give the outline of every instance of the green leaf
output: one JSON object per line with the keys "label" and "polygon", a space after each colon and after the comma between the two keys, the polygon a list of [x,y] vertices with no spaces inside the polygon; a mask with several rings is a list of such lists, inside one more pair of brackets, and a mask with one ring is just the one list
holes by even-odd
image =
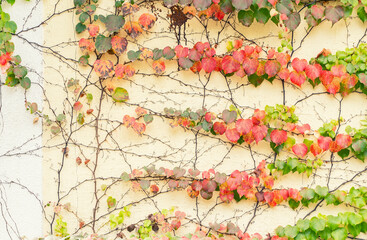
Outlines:
{"label": "green leaf", "polygon": [[259,10],[255,12],[255,16],[256,20],[260,23],[264,23],[263,24],[267,23],[271,16],[270,17],[270,13],[269,9],[265,8],[260,8]]}
{"label": "green leaf", "polygon": [[296,209],[300,204],[300,202],[298,201],[293,200],[295,199],[290,199],[288,202],[289,206],[293,209]]}
{"label": "green leaf", "polygon": [[147,124],[152,122],[153,120],[153,116],[150,114],[145,114],[143,118],[144,118],[144,122]]}
{"label": "green leaf", "polygon": [[64,121],[66,118],[67,117],[63,114],[59,114],[56,118],[57,121],[60,122]]}
{"label": "green leaf", "polygon": [[239,22],[243,24],[244,26],[248,27],[253,23],[254,19],[254,12],[250,10],[246,11],[242,10],[238,12],[238,18]]}
{"label": "green leaf", "polygon": [[13,21],[7,21],[6,23],[5,21],[4,28],[4,29],[6,32],[15,33],[17,29],[17,26],[15,22]]}
{"label": "green leaf", "polygon": [[20,78],[21,78],[25,77],[27,73],[27,69],[23,66],[18,66],[16,67],[15,67],[13,71],[15,76],[15,77]]}
{"label": "green leaf", "polygon": [[261,85],[262,81],[263,83],[264,78],[261,76],[256,75],[258,74],[253,74],[249,76],[248,77],[248,81],[256,87],[260,85]]}
{"label": "green leaf", "polygon": [[127,54],[129,60],[133,61],[139,58],[141,53],[140,49],[139,51],[136,51],[130,50]]}
{"label": "green leaf", "polygon": [[76,28],[75,29],[78,34],[83,33],[81,32],[85,31],[86,27],[83,23],[79,22],[76,26]]}
{"label": "green leaf", "polygon": [[328,215],[327,218],[327,225],[332,229],[330,230],[334,230],[338,228],[341,223],[341,218],[340,216],[336,216]]}
{"label": "green leaf", "polygon": [[348,234],[346,229],[344,228],[340,228],[335,230],[331,233],[331,234],[334,240],[344,240],[346,239]]}
{"label": "green leaf", "polygon": [[316,185],[315,191],[318,195],[322,197],[326,197],[328,194],[328,188],[326,187],[322,187],[318,185],[317,187]]}
{"label": "green leaf", "polygon": [[298,228],[294,226],[287,225],[284,229],[284,232],[285,236],[286,236],[290,238],[295,238],[297,236],[298,232]]}
{"label": "green leaf", "polygon": [[301,219],[297,221],[297,226],[300,231],[301,232],[305,232],[308,228],[309,230],[310,224],[310,220],[306,219],[302,220],[304,219]]}
{"label": "green leaf", "polygon": [[115,32],[119,32],[120,29],[124,26],[125,22],[124,18],[121,16],[112,15],[108,15],[105,19],[105,23],[104,21],[107,31],[108,31],[112,33]]}
{"label": "green leaf", "polygon": [[358,8],[357,13],[358,17],[360,18],[362,22],[365,22],[367,19],[367,14],[365,10],[365,8],[366,7],[362,6]]}
{"label": "green leaf", "polygon": [[80,14],[79,19],[80,22],[83,23],[89,18],[89,14],[86,12],[82,12],[84,13]]}
{"label": "green leaf", "polygon": [[313,217],[310,222],[310,227],[315,233],[316,231],[316,233],[324,230],[326,226],[326,221],[324,219],[320,219],[315,217]]}
{"label": "green leaf", "polygon": [[74,4],[75,6],[79,6],[79,7],[83,5],[86,1],[87,0],[74,0]]}
{"label": "green leaf", "polygon": [[347,149],[343,149],[338,152],[338,155],[344,159],[344,158],[348,157],[348,156],[350,152],[350,150],[346,148]]}
{"label": "green leaf", "polygon": [[299,26],[300,22],[300,16],[298,12],[295,12],[288,15],[288,19],[287,19],[283,21],[286,27],[289,28],[290,31],[293,31]]}
{"label": "green leaf", "polygon": [[125,102],[129,99],[129,95],[126,89],[119,87],[117,87],[112,95],[113,100],[117,102]]}
{"label": "green leaf", "polygon": [[15,0],[6,0],[9,4],[13,5],[15,2]]}
{"label": "green leaf", "polygon": [[31,82],[29,78],[27,77],[23,77],[25,78],[21,78],[20,81],[21,86],[25,89],[29,89],[31,85]]}
{"label": "green leaf", "polygon": [[363,217],[360,215],[355,213],[351,213],[348,217],[348,221],[350,225],[354,226],[359,224],[363,222]]}
{"label": "green leaf", "polygon": [[104,53],[111,49],[112,47],[111,42],[111,38],[109,37],[105,37],[105,36],[100,34],[100,35],[97,36],[95,45],[98,52],[100,53]]}

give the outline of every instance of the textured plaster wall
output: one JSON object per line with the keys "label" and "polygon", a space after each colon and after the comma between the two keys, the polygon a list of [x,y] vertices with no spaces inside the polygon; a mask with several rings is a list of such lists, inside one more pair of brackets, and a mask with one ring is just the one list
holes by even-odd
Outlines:
{"label": "textured plaster wall", "polygon": [[[41,121],[34,124],[32,120],[36,117],[25,110],[25,100],[38,103],[40,109],[42,106],[42,80],[43,64],[42,53],[24,41],[17,37],[13,37],[15,48],[14,55],[21,55],[23,65],[30,69],[28,75],[32,82],[32,88],[27,91],[26,96],[24,90],[20,87],[10,88],[6,86],[1,86],[0,137],[0,217],[0,240],[18,239],[18,236],[26,236],[31,239],[42,235],[42,191],[42,125]],[[17,32],[39,24],[43,18],[42,1],[37,0],[29,2],[18,1],[11,7],[7,4],[3,4],[5,13],[8,12],[13,20],[17,23],[18,28]],[[37,28],[31,31],[19,35],[34,43],[43,44],[43,28]],[[1,75],[1,83],[5,82],[5,76]]]}
{"label": "textured plaster wall", "polygon": [[[142,137],[137,136],[132,130],[118,125],[125,114],[134,115],[134,106],[116,104],[109,98],[104,96],[101,115],[99,138],[104,140],[99,153],[97,148],[94,116],[86,116],[86,124],[81,128],[75,121],[75,117],[65,125],[66,132],[56,137],[49,133],[49,128],[44,128],[43,144],[44,148],[43,196],[45,201],[56,201],[56,188],[57,174],[53,169],[60,166],[62,157],[61,147],[53,147],[64,142],[71,129],[76,130],[70,137],[68,157],[63,160],[61,195],[65,194],[64,203],[71,203],[72,211],[86,222],[90,222],[95,202],[92,176],[87,167],[74,163],[77,157],[90,159],[93,167],[98,154],[98,167],[96,173],[100,179],[97,184],[98,194],[103,195],[102,185],[111,183],[111,177],[117,179],[123,171],[130,172],[130,168],[139,168],[153,163],[157,166],[172,167],[177,166],[191,168],[195,162],[199,170],[206,170],[212,167],[221,172],[229,173],[237,169],[243,170],[253,168],[253,162],[247,147],[236,147],[230,151],[231,146],[218,140],[200,136],[196,139],[193,133],[177,128],[172,129],[166,120],[155,118],[152,124],[147,126],[146,134]],[[130,103],[160,112],[166,107],[199,109],[203,103],[201,84],[197,76],[186,71],[173,74],[175,80],[165,77],[147,77],[138,73],[130,80],[104,80],[103,85],[122,86],[130,92]],[[209,201],[199,199],[196,203],[182,191],[165,194],[157,198],[134,205],[132,209],[133,215],[126,223],[133,222],[159,209],[175,206],[187,212],[190,217],[202,219],[204,224],[229,218],[243,228],[252,215],[254,202],[245,202],[219,205],[204,218],[209,209],[217,202],[215,197]],[[331,27],[331,23],[323,23],[312,31],[294,57],[310,59],[327,47],[333,52],[355,46],[357,41],[362,37],[365,25],[355,19],[340,22]],[[71,78],[78,79],[83,87],[90,69],[81,67],[76,64],[65,65],[50,55],[43,55],[46,63],[44,71],[46,94],[56,114],[65,109],[67,115],[71,113],[70,106],[75,98],[74,92],[65,90],[65,82]],[[263,109],[267,105],[282,104],[281,82],[276,81],[272,84],[265,82],[259,87],[248,86],[246,81],[233,76],[230,80],[231,88],[236,89],[233,96],[245,116],[250,116],[255,108]],[[302,123],[310,123],[312,129],[318,129],[325,122],[338,118],[340,96],[321,94],[298,103],[296,112]],[[81,53],[75,43],[87,34],[76,35],[72,29],[78,21],[72,12],[56,19],[45,27],[45,39],[47,44],[54,45],[64,40],[75,41],[74,45],[63,45],[60,49],[63,55],[77,60]],[[261,213],[248,229],[250,233],[259,232],[263,234],[271,232],[279,225],[293,224],[312,208],[293,211],[285,207],[280,206],[273,208],[262,207]],[[106,200],[108,196],[114,196],[118,201],[119,206],[144,198],[146,194],[132,192],[125,183],[117,183],[101,199],[97,214],[101,217],[97,225],[101,233],[109,232]],[[232,104],[224,79],[220,74],[214,73],[209,83],[205,106],[209,111],[220,112]],[[143,34],[137,41],[144,46],[151,48],[176,44],[172,33],[167,32],[167,21],[161,19],[167,15],[164,9],[150,35]],[[249,29],[239,25],[235,28],[250,39],[255,39],[265,46],[279,46],[277,37],[278,29],[271,23],[264,25],[255,23]],[[342,109],[341,114],[352,125],[358,128],[360,120],[366,112],[367,105],[366,96],[359,94],[353,94],[341,102]],[[315,177],[310,179],[295,174],[280,177],[278,187],[287,187],[300,188],[326,184],[329,164],[324,164],[323,168],[317,172]],[[333,171],[330,186],[331,190],[365,166],[360,161],[354,160],[346,164],[340,163]],[[292,105],[314,91],[309,84],[300,89],[286,83],[286,105]],[[192,46],[193,42],[206,40],[198,22],[194,20],[189,22],[187,46]],[[256,162],[267,159],[271,153],[268,146],[260,144],[253,147]],[[100,92],[95,86],[89,86],[86,91],[93,94],[94,98],[90,108],[98,109]],[[72,229],[77,230],[78,221],[74,216],[64,212],[64,219]],[[299,45],[307,27],[304,25],[295,32],[295,47]],[[322,207],[321,213],[333,214],[346,209],[346,207]],[[152,70],[147,64],[138,62],[133,64],[140,73],[148,73]],[[219,25],[213,22],[209,29],[209,35],[212,40],[216,37]],[[103,5],[97,10],[103,13],[112,11],[109,1],[100,1]],[[223,52],[227,39],[223,37],[216,52]],[[227,26],[224,31],[224,36],[237,35]],[[360,176],[355,183],[365,185],[366,177]],[[167,66],[166,72],[174,71],[177,67],[173,64]],[[47,13],[53,8],[52,4],[47,4],[43,10]],[[44,226],[45,233],[51,231],[47,222]],[[71,7],[71,3],[62,2],[63,8]],[[130,42],[128,48],[137,50],[136,45]],[[92,73],[91,83],[97,82],[96,75]],[[319,86],[315,91],[324,92],[323,88]],[[80,74],[75,72],[72,68],[80,68]],[[196,140],[198,152],[196,159],[195,144]],[[281,159],[285,159],[287,154],[281,153]],[[52,217],[52,209],[48,209],[48,214]],[[156,204],[157,208],[153,208],[152,201]],[[121,30],[120,36],[125,36]],[[105,133],[112,130],[110,135]]]}

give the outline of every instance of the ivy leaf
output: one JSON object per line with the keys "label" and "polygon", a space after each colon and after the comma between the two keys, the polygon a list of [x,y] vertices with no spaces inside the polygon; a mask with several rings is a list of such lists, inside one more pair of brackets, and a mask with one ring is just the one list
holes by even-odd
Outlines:
{"label": "ivy leaf", "polygon": [[124,18],[122,16],[112,15],[108,15],[105,19],[105,23],[104,21],[107,31],[108,31],[112,33],[117,32],[124,26],[125,22]]}
{"label": "ivy leaf", "polygon": [[253,2],[253,0],[232,0],[232,5],[238,10],[244,10],[249,8]]}
{"label": "ivy leaf", "polygon": [[139,18],[138,23],[139,21],[139,23],[142,27],[142,28],[147,30],[151,28],[154,24],[157,18],[153,15],[149,13],[143,13]]}
{"label": "ivy leaf", "polygon": [[153,69],[156,74],[162,74],[165,70],[165,63],[162,61],[160,60],[156,60],[158,61],[154,61],[152,65]]}
{"label": "ivy leaf", "polygon": [[114,73],[113,66],[114,68],[112,61],[108,60],[102,60],[98,59],[100,60],[96,60],[93,66],[94,66],[94,70],[99,77],[104,78],[112,77]]}
{"label": "ivy leaf", "polygon": [[287,19],[283,21],[286,27],[289,28],[290,31],[293,31],[299,26],[300,22],[300,16],[298,12],[295,12],[288,15],[288,19]]}
{"label": "ivy leaf", "polygon": [[172,59],[175,55],[175,51],[170,47],[166,47],[164,48],[162,54],[163,52],[163,57],[168,60]]}
{"label": "ivy leaf", "polygon": [[303,143],[298,143],[300,144],[295,144],[292,148],[293,153],[297,155],[299,157],[303,157],[301,158],[305,157],[308,151],[308,147]]}
{"label": "ivy leaf", "polygon": [[208,57],[210,58],[203,58],[202,61],[202,67],[206,73],[209,73],[215,70],[216,64],[216,60],[212,57]]}
{"label": "ivy leaf", "polygon": [[363,23],[367,20],[367,14],[364,6],[362,6],[358,8],[357,13],[358,17],[360,18]]}
{"label": "ivy leaf", "polygon": [[182,68],[187,69],[192,67],[193,66],[193,62],[189,59],[185,57],[180,57],[179,60],[179,64]]}
{"label": "ivy leaf", "polygon": [[267,132],[268,128],[264,125],[257,125],[252,128],[252,132],[254,136],[256,143],[257,143],[263,139],[267,134]]}
{"label": "ivy leaf", "polygon": [[326,221],[324,219],[320,219],[315,217],[313,217],[310,222],[310,227],[315,233],[316,231],[316,233],[324,230],[326,226]]}
{"label": "ivy leaf", "polygon": [[334,24],[340,20],[344,15],[344,11],[342,7],[340,6],[338,6],[334,7],[330,6],[326,8],[325,13],[325,18],[332,22],[332,24]]}
{"label": "ivy leaf", "polygon": [[296,237],[298,233],[298,228],[294,226],[287,225],[284,229],[284,233],[286,237],[287,235],[287,237],[292,239]]}
{"label": "ivy leaf", "polygon": [[143,30],[140,26],[138,22],[134,22],[130,21],[124,25],[124,29],[128,35],[135,39],[136,38],[143,32]]}
{"label": "ivy leaf", "polygon": [[204,10],[206,9],[211,5],[212,1],[210,0],[193,0],[193,4],[196,9],[200,10]]}
{"label": "ivy leaf", "polygon": [[127,39],[123,37],[115,36],[114,35],[111,39],[111,46],[113,50],[117,55],[121,55],[122,54],[126,51],[128,43]]}
{"label": "ivy leaf", "polygon": [[248,27],[253,23],[254,19],[254,12],[250,10],[245,11],[243,10],[242,10],[238,12],[238,18],[239,22],[243,24],[244,26]]}
{"label": "ivy leaf", "polygon": [[270,60],[265,63],[265,72],[269,77],[269,78],[273,77],[280,71],[281,67],[280,63],[278,61],[274,60]]}
{"label": "ivy leaf", "polygon": [[29,89],[31,85],[31,82],[29,78],[27,77],[23,77],[25,78],[21,78],[20,81],[20,85],[25,89]]}
{"label": "ivy leaf", "polygon": [[129,99],[129,95],[126,89],[119,87],[117,87],[112,95],[113,100],[117,102],[125,102]]}
{"label": "ivy leaf", "polygon": [[229,140],[234,143],[236,143],[240,138],[240,133],[235,129],[237,128],[232,128],[234,129],[227,129],[225,133],[226,136],[228,140]]}
{"label": "ivy leaf", "polygon": [[228,124],[229,123],[231,123],[235,121],[237,117],[237,115],[236,111],[230,111],[226,109],[226,111],[225,109],[222,113],[222,117],[224,121]]}
{"label": "ivy leaf", "polygon": [[350,135],[344,134],[338,134],[335,140],[336,144],[342,148],[340,149],[344,149],[346,148],[352,144],[352,137]]}
{"label": "ivy leaf", "polygon": [[79,22],[76,26],[76,28],[75,29],[78,34],[82,33],[85,29],[86,31],[86,25],[82,24],[84,23]]}
{"label": "ivy leaf", "polygon": [[325,10],[323,6],[315,4],[311,8],[311,13],[313,17],[317,20],[321,19],[324,15],[324,12]]}
{"label": "ivy leaf", "polygon": [[266,8],[260,8],[259,10],[255,11],[255,16],[256,20],[260,23],[264,23],[263,24],[267,23],[271,16],[270,15],[270,11]]}
{"label": "ivy leaf", "polygon": [[25,77],[27,73],[27,69],[23,66],[16,66],[13,70],[15,77],[20,78]]}
{"label": "ivy leaf", "polygon": [[173,6],[177,5],[179,1],[177,0],[164,0],[163,2],[166,7],[171,8]]}
{"label": "ivy leaf", "polygon": [[[281,130],[275,129],[277,130],[273,130],[270,135],[271,141],[275,143],[276,145],[280,145],[286,141],[287,139],[287,132],[283,130]],[[306,147],[307,149],[307,146]]]}
{"label": "ivy leaf", "polygon": [[227,55],[222,59],[222,68],[225,74],[229,74],[238,71],[240,68],[240,63],[231,56]]}
{"label": "ivy leaf", "polygon": [[140,186],[143,190],[147,190],[150,186],[150,181],[148,180],[140,180],[139,182]]}
{"label": "ivy leaf", "polygon": [[348,234],[347,230],[344,228],[339,228],[335,230],[331,233],[331,234],[334,240],[345,240],[347,238]]}
{"label": "ivy leaf", "polygon": [[326,187],[322,187],[318,185],[317,187],[316,185],[315,191],[318,195],[322,197],[326,197],[328,193],[328,188]]}
{"label": "ivy leaf", "polygon": [[297,224],[297,226],[300,231],[301,232],[305,232],[308,228],[309,230],[310,224],[310,220],[306,219],[302,220],[304,219],[300,219],[299,221],[298,219],[296,226]]}
{"label": "ivy leaf", "polygon": [[100,35],[97,36],[95,46],[98,52],[100,53],[104,53],[108,51],[112,48],[111,42],[111,38],[109,37],[105,37],[105,36],[100,34]]}
{"label": "ivy leaf", "polygon": [[238,119],[235,125],[237,130],[241,135],[245,135],[249,133],[251,130],[253,126],[253,123],[251,119]]}

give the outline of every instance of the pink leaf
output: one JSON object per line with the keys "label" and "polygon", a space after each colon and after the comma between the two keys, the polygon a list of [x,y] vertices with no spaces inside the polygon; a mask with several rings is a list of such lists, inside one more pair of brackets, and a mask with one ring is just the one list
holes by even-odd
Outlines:
{"label": "pink leaf", "polygon": [[337,145],[341,147],[342,149],[346,148],[352,144],[352,140],[351,136],[350,136],[346,134],[338,134],[336,137],[335,142],[336,140]]}
{"label": "pink leaf", "polygon": [[308,149],[306,145],[307,144],[301,143],[299,144],[295,144],[292,148],[293,153],[297,155],[298,157],[302,157],[302,158],[307,154],[308,150]]}
{"label": "pink leaf", "polygon": [[235,72],[239,70],[240,68],[240,63],[231,56],[226,55],[222,60],[222,68],[225,74],[227,74]]}
{"label": "pink leaf", "polygon": [[297,72],[299,72],[304,71],[307,65],[307,60],[303,59],[295,58],[294,60],[293,58],[292,65],[293,69]]}
{"label": "pink leaf", "polygon": [[287,140],[287,132],[283,130],[276,130],[278,129],[271,131],[270,137],[272,141],[273,142],[277,145],[279,145],[283,143]]}
{"label": "pink leaf", "polygon": [[254,136],[256,143],[257,143],[263,139],[267,134],[267,130],[268,128],[264,125],[257,125],[252,128],[252,132]]}
{"label": "pink leaf", "polygon": [[253,126],[252,120],[250,119],[238,119],[235,125],[237,130],[241,135],[245,135],[249,133],[251,130]]}
{"label": "pink leaf", "polygon": [[236,143],[240,137],[240,133],[234,128],[232,129],[227,129],[225,133],[226,136],[228,140],[230,140],[232,142]]}
{"label": "pink leaf", "polygon": [[317,141],[318,141],[318,144],[322,150],[326,151],[327,150],[330,148],[330,144],[332,141],[333,140],[329,137],[326,137],[320,136]]}

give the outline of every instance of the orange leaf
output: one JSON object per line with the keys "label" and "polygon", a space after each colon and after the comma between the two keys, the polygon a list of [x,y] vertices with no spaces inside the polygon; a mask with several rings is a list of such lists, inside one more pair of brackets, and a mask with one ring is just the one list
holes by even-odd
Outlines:
{"label": "orange leaf", "polygon": [[142,32],[143,30],[140,26],[138,22],[134,22],[128,21],[130,22],[126,22],[124,26],[124,29],[127,33],[129,35],[133,38],[135,38],[139,36]]}
{"label": "orange leaf", "polygon": [[102,60],[98,59],[100,60],[96,60],[94,64],[94,70],[99,77],[104,78],[112,77],[114,73],[114,67],[113,63],[109,60]]}
{"label": "orange leaf", "polygon": [[153,15],[149,13],[143,13],[139,18],[139,23],[142,27],[143,29],[147,30],[151,28],[154,24],[157,18]]}

